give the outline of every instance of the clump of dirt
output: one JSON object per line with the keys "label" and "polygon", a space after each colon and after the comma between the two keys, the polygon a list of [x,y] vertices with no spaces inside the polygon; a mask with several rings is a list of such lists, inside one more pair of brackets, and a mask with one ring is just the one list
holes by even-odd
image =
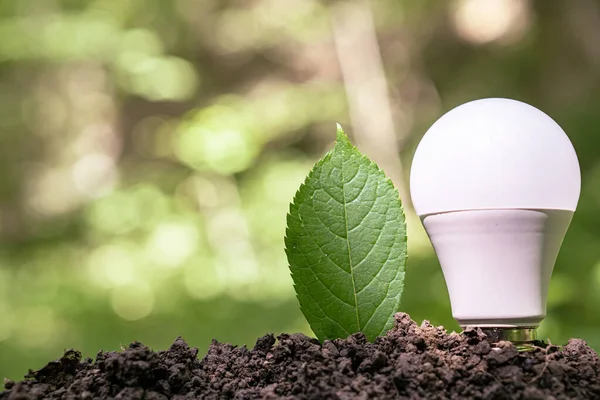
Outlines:
{"label": "clump of dirt", "polygon": [[143,399],[147,400],[232,398],[239,399],[399,399],[585,399],[600,398],[600,362],[597,354],[580,339],[571,339],[565,347],[543,345],[531,352],[521,353],[509,342],[490,344],[481,330],[468,330],[460,334],[448,333],[425,322],[418,327],[407,314],[400,313],[395,316],[395,327],[373,343],[368,343],[363,334],[356,334],[346,339],[320,342],[301,334],[268,335],[259,339],[252,350],[214,341],[203,360],[197,358],[198,350],[191,348],[179,337],[167,351],[154,352],[141,344],[135,342],[122,352],[99,352],[95,361],[88,359],[81,360],[80,352],[70,350],[60,359],[35,372],[31,371],[22,382],[5,381],[6,391],[0,394],[0,400],[53,399]]}

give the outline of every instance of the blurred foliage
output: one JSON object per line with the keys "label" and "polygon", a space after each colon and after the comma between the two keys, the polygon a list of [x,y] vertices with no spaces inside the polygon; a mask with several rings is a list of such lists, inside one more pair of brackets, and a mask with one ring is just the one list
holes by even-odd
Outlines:
{"label": "blurred foliage", "polygon": [[[0,319],[0,376],[15,379],[59,356],[64,348],[81,348],[87,356],[138,340],[155,348],[166,348],[179,334],[203,352],[212,339],[250,345],[265,332],[310,331],[298,309],[283,249],[284,224],[289,202],[307,172],[335,139],[334,120],[351,128],[345,88],[332,40],[331,10],[340,3],[311,0],[0,0]],[[581,159],[583,188],[580,204],[558,260],[550,291],[547,317],[539,333],[559,344],[571,337],[581,337],[600,350],[600,245],[600,135],[596,134],[600,123],[600,7],[596,1],[461,0],[444,2],[417,0],[370,0],[370,4],[385,72],[394,122],[406,134],[399,137],[401,162],[408,172],[413,150],[428,126],[445,111],[465,101],[483,97],[511,97],[531,103],[554,117],[569,134]],[[451,316],[447,292],[439,266],[416,217],[409,208],[409,262],[402,308],[418,321],[424,319],[458,330]]]}

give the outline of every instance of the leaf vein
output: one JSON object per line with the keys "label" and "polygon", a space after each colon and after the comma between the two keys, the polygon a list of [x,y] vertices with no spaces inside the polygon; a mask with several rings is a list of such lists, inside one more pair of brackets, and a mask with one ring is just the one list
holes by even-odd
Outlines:
{"label": "leaf vein", "polygon": [[[358,329],[361,330],[360,318],[359,317],[358,300],[356,290],[356,286],[354,274],[354,269],[352,259],[352,255],[349,238],[348,231],[348,225],[347,206],[345,200],[345,182],[342,185],[342,194],[344,202],[343,213],[344,211],[344,217],[346,232],[346,241],[348,253],[349,262],[350,266],[350,272],[352,284],[352,287],[355,304],[356,317]],[[342,182],[344,182],[344,170],[342,164],[341,176],[342,174]]]}

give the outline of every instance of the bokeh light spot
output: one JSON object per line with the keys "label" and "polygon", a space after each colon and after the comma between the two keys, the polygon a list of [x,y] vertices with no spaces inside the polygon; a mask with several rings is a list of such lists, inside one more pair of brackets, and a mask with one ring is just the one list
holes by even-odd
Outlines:
{"label": "bokeh light spot", "polygon": [[42,166],[37,166],[41,171],[32,181],[28,183],[27,192],[27,204],[38,214],[47,216],[58,215],[68,212],[76,208],[81,202],[81,197],[77,195],[69,171],[61,168],[45,168]]}
{"label": "bokeh light spot", "polygon": [[159,57],[155,58],[146,58],[136,65],[136,67],[131,77],[131,87],[135,93],[154,101],[164,100],[179,101],[183,101],[192,97],[196,90],[198,83],[198,77],[193,67],[188,61],[175,57]]}
{"label": "bokeh light spot", "polygon": [[135,256],[135,249],[131,249],[127,244],[108,244],[93,251],[88,260],[88,270],[90,278],[97,284],[102,287],[111,287],[129,284],[137,279],[137,268]]}
{"label": "bokeh light spot", "polygon": [[208,169],[225,174],[230,174],[247,169],[254,160],[258,153],[257,144],[244,129],[233,129],[225,127],[216,129],[207,127],[200,123],[190,123],[178,132],[175,144],[176,153],[182,161],[199,170]]}
{"label": "bokeh light spot", "polygon": [[92,153],[83,157],[73,166],[72,177],[76,188],[84,195],[91,198],[99,197],[110,193],[114,188],[118,180],[118,175],[113,158],[103,153]]}
{"label": "bokeh light spot", "polygon": [[524,35],[530,23],[530,6],[528,0],[461,0],[457,2],[453,18],[455,28],[459,36],[465,40],[477,44],[482,44],[499,40],[510,42],[516,41]]}
{"label": "bokeh light spot", "polygon": [[148,56],[158,56],[163,54],[164,50],[164,46],[161,39],[155,32],[145,29],[132,29],[125,32],[124,33],[120,42],[120,48],[122,53],[136,53]]}
{"label": "bokeh light spot", "polygon": [[155,295],[152,289],[147,283],[138,281],[134,284],[127,285],[114,288],[111,295],[111,302],[114,312],[121,318],[125,320],[132,321],[139,320],[150,315],[154,307]]}
{"label": "bokeh light spot", "polygon": [[195,257],[187,263],[184,273],[184,284],[187,292],[190,297],[201,300],[206,300],[220,295],[224,292],[225,288],[224,280],[222,280],[216,270],[216,265],[209,259],[201,257]]}
{"label": "bokeh light spot", "polygon": [[163,266],[172,267],[180,266],[188,258],[195,253],[198,247],[200,236],[198,229],[193,223],[184,220],[166,222],[158,225],[149,239],[147,245],[146,250],[151,261]]}

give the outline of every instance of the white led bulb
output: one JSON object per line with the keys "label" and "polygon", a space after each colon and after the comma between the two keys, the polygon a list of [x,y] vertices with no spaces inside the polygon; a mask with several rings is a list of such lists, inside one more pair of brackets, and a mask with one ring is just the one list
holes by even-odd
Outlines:
{"label": "white led bulb", "polygon": [[562,128],[548,116],[534,107],[515,100],[494,98],[468,102],[446,113],[427,131],[417,148],[411,168],[410,187],[413,204],[429,236],[440,262],[449,292],[453,316],[463,327],[477,326],[498,332],[512,332],[502,337],[525,341],[534,339],[535,329],[545,316],[548,287],[558,252],[577,205],[581,187],[579,163],[573,146]]}

